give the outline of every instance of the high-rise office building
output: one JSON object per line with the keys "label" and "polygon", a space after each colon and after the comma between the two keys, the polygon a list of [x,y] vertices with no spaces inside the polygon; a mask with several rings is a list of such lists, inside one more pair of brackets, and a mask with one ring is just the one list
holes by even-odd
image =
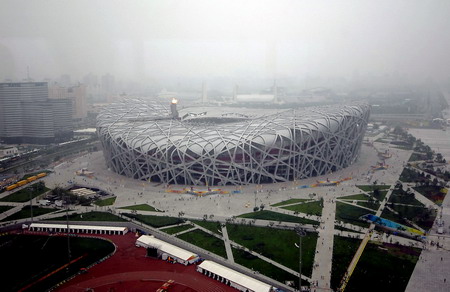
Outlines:
{"label": "high-rise office building", "polygon": [[71,137],[73,133],[72,124],[72,102],[68,99],[49,99],[48,86],[46,82],[16,82],[12,83],[0,83],[0,139],[7,143],[23,143],[46,144]]}
{"label": "high-rise office building", "polygon": [[84,84],[80,84],[68,87],[60,86],[58,83],[53,85],[49,86],[49,98],[54,99],[70,99],[72,103],[72,119],[84,119],[87,115],[86,86]]}

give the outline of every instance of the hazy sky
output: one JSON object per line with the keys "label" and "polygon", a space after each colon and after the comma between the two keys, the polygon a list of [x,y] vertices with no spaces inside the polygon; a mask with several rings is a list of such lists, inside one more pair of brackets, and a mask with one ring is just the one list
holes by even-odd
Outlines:
{"label": "hazy sky", "polygon": [[62,74],[71,74],[73,78],[79,78],[88,73],[101,74],[110,73],[120,78],[140,81],[148,78],[167,77],[201,77],[217,76],[238,77],[254,75],[262,77],[276,77],[312,75],[351,77],[355,72],[378,74],[406,74],[411,78],[432,77],[439,80],[450,80],[450,1],[414,0],[398,1],[394,0],[296,1],[244,1],[220,0],[189,1],[151,0],[142,1],[48,0],[0,0],[0,80],[7,77],[25,78],[27,64],[33,78],[56,77]]}

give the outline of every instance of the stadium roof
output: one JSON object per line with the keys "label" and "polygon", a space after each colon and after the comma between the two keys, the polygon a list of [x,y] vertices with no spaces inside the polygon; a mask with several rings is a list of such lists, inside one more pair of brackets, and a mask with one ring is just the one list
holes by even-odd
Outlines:
{"label": "stadium roof", "polygon": [[199,265],[200,268],[204,269],[229,280],[242,286],[248,289],[253,291],[264,292],[270,292],[272,287],[269,285],[253,278],[233,270],[212,261],[206,260]]}

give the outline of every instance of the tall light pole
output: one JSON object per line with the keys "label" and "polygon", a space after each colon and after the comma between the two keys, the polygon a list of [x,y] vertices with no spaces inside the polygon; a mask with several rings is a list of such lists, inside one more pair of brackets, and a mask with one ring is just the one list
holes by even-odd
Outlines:
{"label": "tall light pole", "polygon": [[299,236],[299,247],[298,245],[299,251],[299,291],[303,290],[302,289],[301,280],[302,272],[301,274],[302,264],[302,237],[306,236],[306,232],[300,226],[296,226],[294,230]]}

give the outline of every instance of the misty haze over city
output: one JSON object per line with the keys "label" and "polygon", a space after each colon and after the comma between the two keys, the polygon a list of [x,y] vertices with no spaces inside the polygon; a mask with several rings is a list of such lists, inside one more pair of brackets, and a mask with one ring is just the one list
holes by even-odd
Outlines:
{"label": "misty haze over city", "polygon": [[113,74],[117,81],[156,84],[162,80],[174,78],[197,78],[203,80],[218,78],[238,80],[248,78],[286,79],[295,82],[308,78],[321,78],[323,84],[330,80],[350,81],[360,78],[377,78],[409,83],[421,83],[426,79],[447,83],[450,78],[450,32],[450,1],[442,1],[149,1],[6,1],[0,3],[0,79],[23,80],[27,75],[27,67],[33,80],[55,79],[64,74],[69,74],[73,80],[81,80],[88,72],[96,75]]}

